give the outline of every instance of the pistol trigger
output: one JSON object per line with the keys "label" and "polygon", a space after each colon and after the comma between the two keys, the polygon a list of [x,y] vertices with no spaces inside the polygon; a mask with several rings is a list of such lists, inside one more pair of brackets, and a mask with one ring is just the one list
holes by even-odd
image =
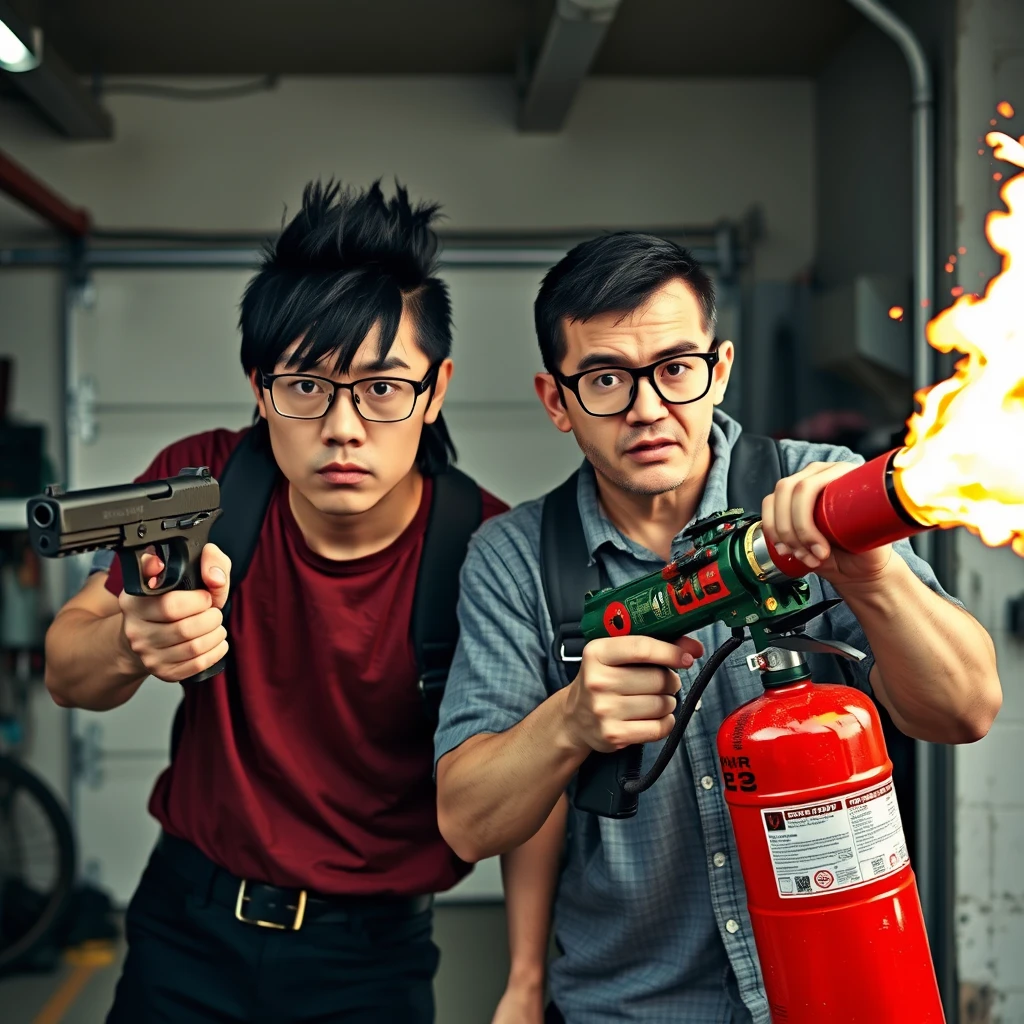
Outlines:
{"label": "pistol trigger", "polygon": [[151,592],[144,573],[142,559],[145,553],[145,548],[132,548],[118,552],[121,560],[125,591],[134,596],[150,596]]}
{"label": "pistol trigger", "polygon": [[136,562],[137,570],[137,577],[139,584],[144,596],[148,596],[151,589],[144,571],[143,560],[145,549],[136,549],[132,551]]}

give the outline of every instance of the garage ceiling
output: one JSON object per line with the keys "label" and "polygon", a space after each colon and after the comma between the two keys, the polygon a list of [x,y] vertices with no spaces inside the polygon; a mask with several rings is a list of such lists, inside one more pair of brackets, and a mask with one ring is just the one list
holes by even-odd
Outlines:
{"label": "garage ceiling", "polygon": [[[559,25],[568,38],[574,30],[557,17],[555,0],[287,0],[178,0],[172,3],[132,0],[5,0],[27,24],[42,27],[46,46],[66,64],[69,85],[60,95],[60,116],[86,108],[87,129],[68,128],[44,102],[20,89],[29,79],[0,72],[0,96],[27,106],[34,101],[50,126],[71,137],[109,137],[109,127],[93,130],[93,123],[109,117],[101,101],[106,84],[112,92],[146,76],[398,75],[427,74],[530,76],[530,92],[520,106],[520,127],[525,130],[558,130],[578,84],[588,75],[651,76],[815,76],[863,20],[845,0],[619,0],[614,17],[576,68],[571,66],[576,42],[551,51],[552,26]],[[5,237],[20,235],[24,226],[6,201],[0,204],[0,229]],[[536,61],[546,37],[549,45],[544,60]],[[99,103],[88,88],[89,79],[98,88]]]}
{"label": "garage ceiling", "polygon": [[[133,0],[14,0],[12,6],[43,27],[49,42],[77,72],[116,75],[265,74],[512,74],[525,47],[537,50],[554,9],[554,0],[288,0],[179,0],[170,4]],[[635,0],[623,0],[591,70],[592,74],[656,76],[814,75],[861,20],[844,0]]]}

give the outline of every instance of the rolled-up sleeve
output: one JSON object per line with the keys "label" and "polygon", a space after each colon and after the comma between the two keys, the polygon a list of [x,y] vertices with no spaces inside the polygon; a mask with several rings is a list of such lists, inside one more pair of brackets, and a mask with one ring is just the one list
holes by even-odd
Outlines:
{"label": "rolled-up sleeve", "polygon": [[531,530],[521,527],[534,525],[526,508],[486,523],[471,542],[460,576],[460,595],[458,605],[460,636],[441,705],[435,739],[435,762],[476,734],[503,732],[517,724],[549,696],[545,680],[549,655],[542,640],[539,613],[539,577]]}
{"label": "rolled-up sleeve", "polygon": [[102,572],[109,573],[116,556],[114,550],[102,549],[96,551],[92,559],[88,574],[90,576],[98,572]]}

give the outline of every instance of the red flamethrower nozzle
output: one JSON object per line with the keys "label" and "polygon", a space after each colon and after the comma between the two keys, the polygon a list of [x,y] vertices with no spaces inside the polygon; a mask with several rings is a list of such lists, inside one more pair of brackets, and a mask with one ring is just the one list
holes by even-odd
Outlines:
{"label": "red flamethrower nozzle", "polygon": [[[914,519],[901,503],[894,479],[893,460],[900,449],[895,449],[871,460],[827,485],[817,499],[814,514],[815,523],[832,546],[853,553],[860,553],[910,536],[930,528]],[[768,543],[768,553],[775,566],[789,577],[797,578],[813,571],[791,555],[780,555],[772,544]]]}

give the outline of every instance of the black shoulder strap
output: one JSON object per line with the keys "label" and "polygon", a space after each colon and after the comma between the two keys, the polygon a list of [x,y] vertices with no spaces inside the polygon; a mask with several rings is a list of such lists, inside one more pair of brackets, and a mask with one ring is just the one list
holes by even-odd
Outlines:
{"label": "black shoulder strap", "polygon": [[267,438],[258,438],[256,431],[250,430],[235,448],[218,480],[222,513],[211,529],[210,540],[223,550],[231,560],[231,584],[233,592],[245,576],[257,545],[268,506],[279,477],[279,471]]}
{"label": "black shoulder strap", "polygon": [[[231,593],[235,592],[238,585],[245,576],[257,545],[268,505],[278,478],[279,472],[267,438],[258,441],[255,430],[250,430],[233,450],[218,480],[222,513],[211,529],[210,540],[223,550],[231,561]],[[172,724],[170,749],[172,759],[177,749],[184,724],[184,699],[178,705]],[[231,603],[230,593],[222,613],[226,625]]]}
{"label": "black shoulder strap", "polygon": [[773,491],[783,475],[779,445],[773,438],[743,432],[738,437],[731,451],[727,488],[727,501],[730,506],[742,508],[751,513],[759,514],[763,498]]}
{"label": "black shoulder strap", "polygon": [[459,588],[459,573],[466,554],[470,538],[482,521],[482,498],[479,486],[468,476],[453,467],[434,477],[431,505],[414,595],[411,634],[420,677],[419,687],[431,715],[436,715],[458,639],[457,603]]}
{"label": "black shoulder strap", "polygon": [[591,566],[577,500],[578,471],[545,496],[542,509],[540,558],[542,583],[554,631],[552,657],[559,666],[565,682],[571,682],[577,674],[582,650],[581,620],[585,593],[601,588],[600,570],[596,564]]}

